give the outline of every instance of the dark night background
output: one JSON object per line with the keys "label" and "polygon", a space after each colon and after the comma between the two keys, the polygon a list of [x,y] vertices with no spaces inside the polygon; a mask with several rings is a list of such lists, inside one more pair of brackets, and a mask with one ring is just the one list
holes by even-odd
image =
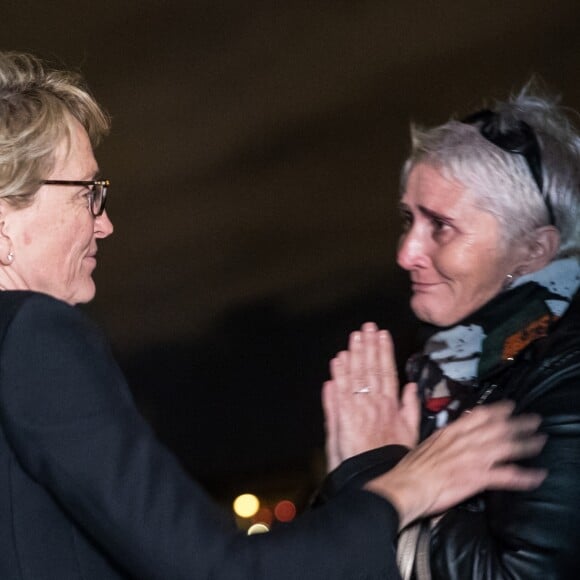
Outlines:
{"label": "dark night background", "polygon": [[168,1],[3,0],[0,12],[0,48],[30,51],[84,74],[97,97],[113,117],[113,132],[96,153],[104,176],[113,180],[108,209],[116,228],[114,236],[100,245],[96,300],[87,308],[108,334],[141,408],[162,438],[216,497],[224,499],[246,490],[275,494],[292,493],[301,502],[321,476],[323,433],[319,393],[331,355],[346,345],[347,334],[368,319],[392,329],[401,359],[412,350],[416,327],[407,306],[405,276],[396,268],[398,170],[408,150],[408,122],[435,124],[477,108],[485,97],[504,97],[536,74],[571,107],[580,109],[580,9],[577,0],[543,2],[504,0],[389,1],[299,0],[284,2],[218,0]]}

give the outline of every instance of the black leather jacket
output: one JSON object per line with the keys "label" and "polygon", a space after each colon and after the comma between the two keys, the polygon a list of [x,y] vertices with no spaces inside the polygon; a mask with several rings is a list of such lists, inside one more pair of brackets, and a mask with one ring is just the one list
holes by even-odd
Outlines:
{"label": "black leather jacket", "polygon": [[[502,399],[510,399],[516,402],[516,413],[535,412],[543,417],[541,430],[550,436],[540,455],[525,464],[548,469],[549,475],[539,488],[530,492],[489,491],[448,511],[431,530],[431,572],[434,580],[539,579],[577,580],[580,575],[580,299],[578,294],[569,309],[547,338],[534,342],[509,365],[482,379],[481,392],[490,391],[485,404]],[[388,446],[368,453],[354,462],[347,462],[329,477],[319,497],[319,501],[372,477],[386,464],[394,464],[401,455],[401,447]]]}
{"label": "black leather jacket", "polygon": [[547,338],[533,343],[510,366],[482,379],[482,390],[492,389],[486,403],[508,398],[516,402],[516,413],[533,412],[543,416],[541,430],[549,435],[546,446],[539,456],[526,464],[548,469],[549,475],[539,488],[530,492],[492,491],[450,510],[431,531],[431,562],[433,578],[458,579],[576,579],[580,576],[580,301],[578,294],[566,314]]}

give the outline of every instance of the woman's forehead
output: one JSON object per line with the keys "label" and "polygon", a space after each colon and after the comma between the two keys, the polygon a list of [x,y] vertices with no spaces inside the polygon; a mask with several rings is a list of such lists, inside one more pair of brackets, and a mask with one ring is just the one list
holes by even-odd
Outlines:
{"label": "woman's forehead", "polygon": [[76,179],[81,180],[90,179],[98,173],[98,165],[95,158],[90,140],[86,131],[76,119],[71,119],[70,129],[57,145],[55,149],[53,170],[50,177],[59,178]]}

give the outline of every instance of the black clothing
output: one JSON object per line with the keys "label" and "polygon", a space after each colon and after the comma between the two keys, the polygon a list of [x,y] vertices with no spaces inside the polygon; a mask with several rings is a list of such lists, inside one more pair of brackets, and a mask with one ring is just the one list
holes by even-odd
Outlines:
{"label": "black clothing", "polygon": [[[540,431],[548,434],[548,440],[540,455],[521,464],[547,469],[548,477],[537,490],[525,492],[491,491],[479,495],[448,511],[435,525],[431,532],[431,571],[433,580],[527,580],[539,578],[543,580],[577,580],[580,570],[580,293],[547,337],[533,342],[511,362],[482,378],[478,393],[485,396],[484,405],[506,398],[516,402],[515,414],[536,413],[542,416]],[[370,451],[343,465],[339,476],[332,474],[319,501],[338,496],[380,468],[388,468],[397,461],[396,453],[383,451]]]}
{"label": "black clothing", "polygon": [[117,580],[127,578],[159,580],[261,580],[381,579],[398,577],[393,546],[399,519],[391,504],[374,494],[355,488],[269,534],[249,536],[237,531],[233,523],[183,470],[175,459],[159,442],[135,408],[127,386],[99,330],[80,311],[47,296],[30,292],[0,292],[0,579],[5,580]]}
{"label": "black clothing", "polygon": [[481,392],[491,391],[485,403],[508,398],[516,402],[516,413],[534,412],[542,416],[541,430],[550,436],[541,454],[524,464],[549,469],[548,477],[538,489],[527,492],[490,491],[447,512],[432,531],[431,548],[432,575],[434,579],[532,579],[577,579],[580,569],[580,299],[577,295],[568,311],[547,337],[534,342],[518,356],[513,363],[481,379]]}

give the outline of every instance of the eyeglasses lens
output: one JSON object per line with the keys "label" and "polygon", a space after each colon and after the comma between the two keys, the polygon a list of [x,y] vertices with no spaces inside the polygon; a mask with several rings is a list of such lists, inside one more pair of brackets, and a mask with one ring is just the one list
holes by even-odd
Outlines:
{"label": "eyeglasses lens", "polygon": [[105,206],[107,188],[105,184],[101,183],[96,183],[92,188],[92,193],[90,201],[90,205],[91,213],[96,217],[100,216],[104,212]]}

